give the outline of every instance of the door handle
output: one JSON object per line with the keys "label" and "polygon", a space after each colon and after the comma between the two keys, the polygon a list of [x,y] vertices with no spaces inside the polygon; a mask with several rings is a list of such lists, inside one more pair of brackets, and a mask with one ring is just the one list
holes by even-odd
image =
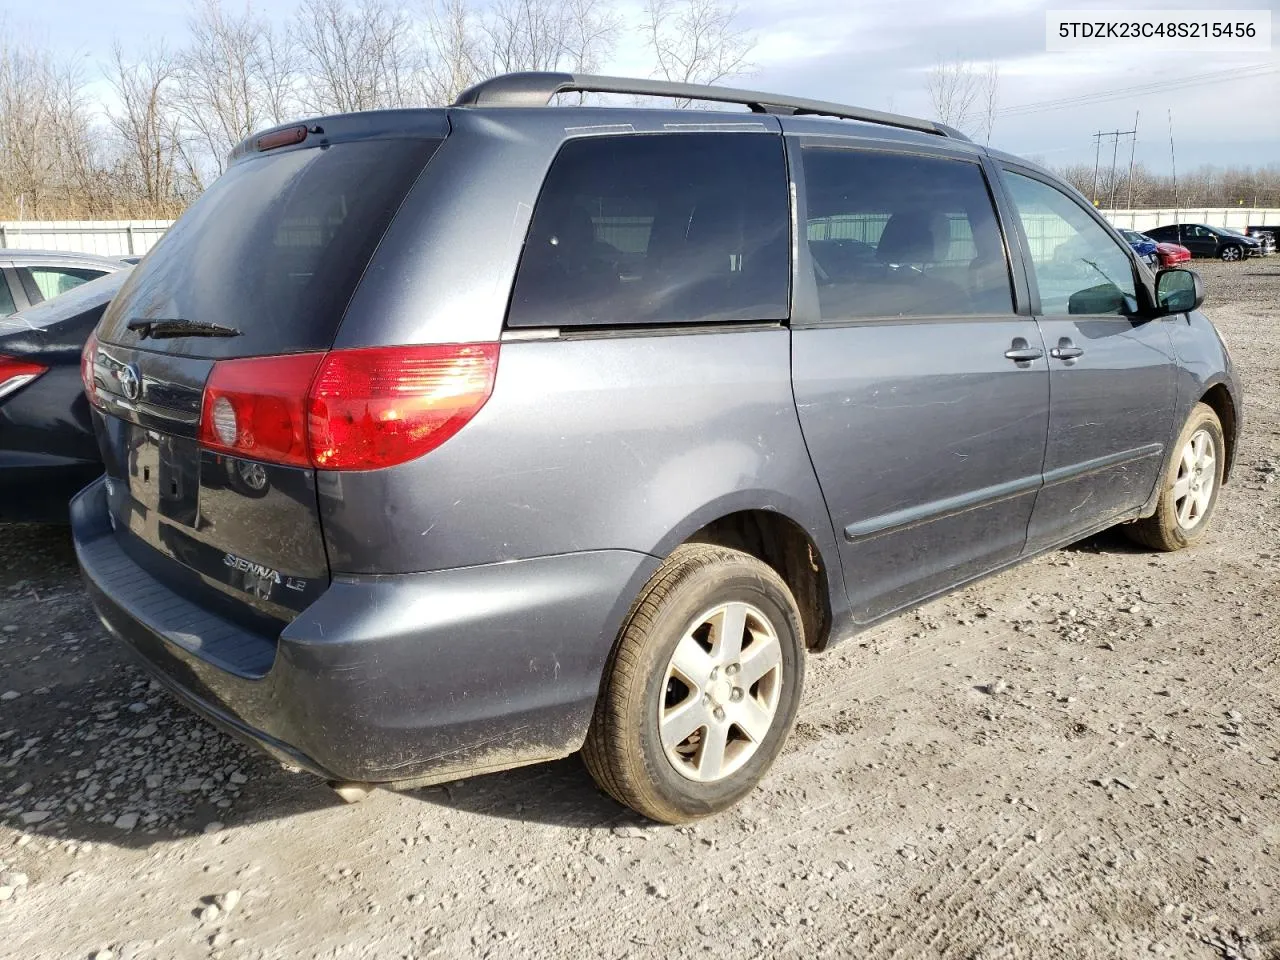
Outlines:
{"label": "door handle", "polygon": [[1042,358],[1044,354],[1042,348],[1030,346],[1025,338],[1017,337],[1012,341],[1011,348],[1005,351],[1004,356],[1008,359],[1023,363]]}
{"label": "door handle", "polygon": [[1050,355],[1056,359],[1071,361],[1082,356],[1084,352],[1082,348],[1076,347],[1069,337],[1064,337],[1059,340],[1058,345],[1050,350]]}

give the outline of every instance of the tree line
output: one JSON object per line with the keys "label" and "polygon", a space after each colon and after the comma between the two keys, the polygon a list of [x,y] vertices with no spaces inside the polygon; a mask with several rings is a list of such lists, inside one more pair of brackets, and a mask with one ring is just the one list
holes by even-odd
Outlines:
{"label": "tree line", "polygon": [[1092,164],[1076,164],[1061,168],[1057,172],[1099,207],[1119,209],[1249,207],[1280,208],[1280,165],[1271,165],[1263,168],[1202,166],[1176,176],[1152,172],[1141,164],[1135,164],[1131,178],[1127,166],[1112,171],[1107,164],[1096,170]]}
{"label": "tree line", "polygon": [[645,0],[638,20],[626,21],[616,0],[420,0],[413,9],[389,0],[300,0],[288,19],[275,22],[236,0],[193,0],[185,42],[180,47],[159,41],[137,49],[117,41],[99,71],[113,93],[109,103],[96,102],[82,62],[18,37],[0,21],[0,220],[168,218],[178,215],[224,169],[231,149],[254,131],[295,119],[338,112],[448,104],[466,87],[493,74],[524,70],[599,71],[627,32],[634,32],[649,55],[653,76],[678,82],[713,83],[746,72],[755,38],[737,23],[736,9],[729,0]]}
{"label": "tree line", "polygon": [[[178,47],[162,41],[132,48],[117,41],[96,77],[89,77],[82,58],[61,57],[46,46],[21,38],[0,19],[0,220],[175,218],[223,170],[232,147],[255,131],[290,120],[336,112],[449,104],[462,89],[490,75],[521,70],[600,71],[629,34],[647,51],[651,76],[680,82],[715,83],[750,71],[754,35],[739,25],[733,0],[645,0],[637,16],[623,17],[619,0],[409,0],[418,6],[400,6],[402,0],[301,0],[284,20],[270,20],[242,0],[192,0],[186,38]],[[1219,169],[1205,166],[1177,179],[1147,170],[1076,164],[1057,171],[1101,207],[1280,206],[1280,167]],[[938,63],[925,78],[933,116],[988,141],[997,112],[1000,76],[996,63],[977,65],[958,60]],[[110,86],[110,98],[95,98],[93,79]]]}

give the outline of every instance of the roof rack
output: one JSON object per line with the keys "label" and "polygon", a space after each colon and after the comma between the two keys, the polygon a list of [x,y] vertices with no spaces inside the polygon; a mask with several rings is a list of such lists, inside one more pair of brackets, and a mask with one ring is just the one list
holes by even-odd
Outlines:
{"label": "roof rack", "polygon": [[483,107],[518,106],[546,106],[556,94],[573,92],[614,93],[745,104],[752,112],[789,115],[821,115],[861,121],[929,133],[965,141],[970,139],[955,128],[938,122],[841,104],[717,86],[557,72],[520,72],[503,74],[481,82],[460,93],[453,105]]}

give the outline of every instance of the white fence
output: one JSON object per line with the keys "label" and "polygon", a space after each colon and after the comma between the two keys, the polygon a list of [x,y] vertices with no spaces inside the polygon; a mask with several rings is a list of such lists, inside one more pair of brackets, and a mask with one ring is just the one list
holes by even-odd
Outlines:
{"label": "white fence", "polygon": [[131,220],[123,221],[0,221],[0,248],[19,248],[93,253],[105,256],[140,256],[149,251],[173,222],[169,220]]}
{"label": "white fence", "polygon": [[1100,210],[1102,214],[1116,227],[1142,231],[1166,224],[1191,223],[1228,228],[1240,231],[1251,225],[1280,224],[1280,208],[1255,208],[1231,207],[1227,208],[1181,208],[1130,210]]}
{"label": "white fence", "polygon": [[[145,255],[174,221],[164,220],[131,220],[127,221],[0,221],[0,248],[21,248],[86,252],[109,256]],[[1116,226],[1140,231],[1171,223],[1198,223],[1241,230],[1253,224],[1280,224],[1280,208],[1238,208],[1194,208],[1142,210],[1101,210],[1102,214]]]}

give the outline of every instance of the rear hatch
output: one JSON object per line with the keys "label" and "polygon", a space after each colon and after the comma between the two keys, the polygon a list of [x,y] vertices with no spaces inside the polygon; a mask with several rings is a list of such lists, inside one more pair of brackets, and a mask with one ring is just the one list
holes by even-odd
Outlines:
{"label": "rear hatch", "polygon": [[297,147],[290,136],[273,138],[290,145],[265,151],[251,145],[167,233],[113,300],[86,351],[85,378],[92,376],[96,430],[106,468],[108,504],[118,543],[136,564],[190,601],[271,639],[328,586],[329,576],[316,496],[316,472],[306,456],[235,456],[209,442],[211,423],[206,387],[214,373],[236,371],[242,398],[251,394],[253,418],[235,428],[251,449],[268,434],[303,430],[297,416],[308,386],[271,373],[331,348],[347,304],[394,213],[441,141],[444,120],[436,122],[434,136],[336,136],[344,120],[367,127],[368,120],[337,118],[312,127]]}

